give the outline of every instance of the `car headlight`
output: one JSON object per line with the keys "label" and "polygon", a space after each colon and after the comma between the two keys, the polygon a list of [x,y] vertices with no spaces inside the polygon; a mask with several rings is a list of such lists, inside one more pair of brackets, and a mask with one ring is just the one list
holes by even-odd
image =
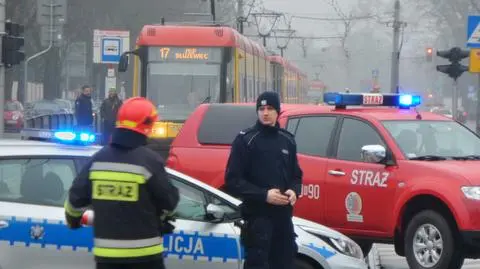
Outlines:
{"label": "car headlight", "polygon": [[331,246],[339,252],[345,255],[360,259],[364,259],[364,255],[359,245],[348,237],[334,237],[328,236],[322,231],[311,227],[305,226],[300,226],[303,230],[319,238]]}
{"label": "car headlight", "polygon": [[12,120],[16,120],[14,121],[18,120],[19,116],[18,114],[13,114],[12,116]]}
{"label": "car headlight", "polygon": [[464,195],[467,199],[476,200],[480,200],[480,186],[465,186],[461,188],[461,189]]}

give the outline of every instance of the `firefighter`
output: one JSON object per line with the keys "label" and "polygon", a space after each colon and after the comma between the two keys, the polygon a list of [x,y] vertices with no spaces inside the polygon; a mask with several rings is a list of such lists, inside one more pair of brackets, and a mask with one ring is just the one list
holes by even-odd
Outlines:
{"label": "firefighter", "polygon": [[292,269],[294,265],[294,259],[298,248],[295,241],[295,235],[292,221],[293,207],[301,190],[302,178],[302,171],[299,166],[296,154],[296,145],[293,135],[287,131],[280,128],[277,120],[280,113],[280,102],[278,94],[274,92],[264,92],[258,97],[256,106],[258,117],[257,123],[252,127],[242,131],[237,136],[232,144],[231,151],[227,165],[225,179],[226,191],[243,200],[241,211],[244,224],[242,228],[241,239],[245,249],[245,258],[244,269]]}
{"label": "firefighter", "polygon": [[127,99],[119,110],[116,125],[110,145],[105,146],[95,154],[75,179],[70,189],[65,204],[66,220],[71,229],[80,228],[82,215],[87,207],[91,208],[95,215],[93,222],[94,232],[94,253],[97,269],[123,268],[148,269],[159,269],[164,268],[163,254],[162,227],[167,227],[171,223],[164,223],[165,215],[173,211],[179,200],[179,190],[168,180],[162,157],[146,147],[147,137],[158,117],[156,110],[151,102],[141,97]]}

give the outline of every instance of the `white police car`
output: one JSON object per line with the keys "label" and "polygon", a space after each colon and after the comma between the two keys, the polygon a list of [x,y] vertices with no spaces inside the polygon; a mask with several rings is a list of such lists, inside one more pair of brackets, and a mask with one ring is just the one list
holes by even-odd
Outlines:
{"label": "white police car", "polygon": [[[34,141],[0,140],[0,269],[35,269],[94,268],[91,250],[93,241],[91,226],[71,231],[65,224],[63,204],[68,190],[73,180],[81,168],[100,147],[71,145]],[[164,238],[167,268],[181,269],[198,268],[241,269],[243,250],[239,241],[240,230],[235,224],[239,219],[238,200],[199,181],[170,169],[166,169],[171,181],[179,188],[181,199],[176,211],[175,233]],[[327,227],[294,217],[295,228],[299,250],[297,268],[302,269],[318,268],[367,269],[363,255],[358,245],[345,236]]]}

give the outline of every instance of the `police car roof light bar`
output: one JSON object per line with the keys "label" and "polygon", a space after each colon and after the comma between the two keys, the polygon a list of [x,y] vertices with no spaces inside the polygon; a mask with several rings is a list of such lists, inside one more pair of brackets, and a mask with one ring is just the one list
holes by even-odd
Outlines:
{"label": "police car roof light bar", "polygon": [[68,130],[51,130],[28,128],[24,128],[21,132],[22,137],[25,137],[29,139],[46,141],[57,142],[63,144],[80,144],[84,145],[89,144],[93,144],[97,141],[97,136],[93,133],[82,131],[77,132]]}
{"label": "police car roof light bar", "polygon": [[421,97],[416,95],[402,94],[390,94],[368,93],[348,93],[332,92],[324,93],[324,102],[330,105],[335,105],[336,108],[345,108],[348,106],[377,106],[396,107],[406,109],[413,107],[419,106],[421,103]]}
{"label": "police car roof light bar", "polygon": [[57,140],[64,141],[73,141],[78,140],[81,142],[94,142],[95,140],[95,136],[96,135],[85,132],[77,133],[70,131],[56,131],[58,132],[54,132],[54,136]]}

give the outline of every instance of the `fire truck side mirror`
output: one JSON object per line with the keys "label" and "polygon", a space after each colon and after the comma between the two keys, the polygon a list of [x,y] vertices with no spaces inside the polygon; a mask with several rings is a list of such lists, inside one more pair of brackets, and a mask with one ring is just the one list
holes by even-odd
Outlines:
{"label": "fire truck side mirror", "polygon": [[386,157],[386,150],[384,146],[380,145],[366,145],[361,148],[361,152],[362,160],[369,163],[381,163],[385,161]]}

